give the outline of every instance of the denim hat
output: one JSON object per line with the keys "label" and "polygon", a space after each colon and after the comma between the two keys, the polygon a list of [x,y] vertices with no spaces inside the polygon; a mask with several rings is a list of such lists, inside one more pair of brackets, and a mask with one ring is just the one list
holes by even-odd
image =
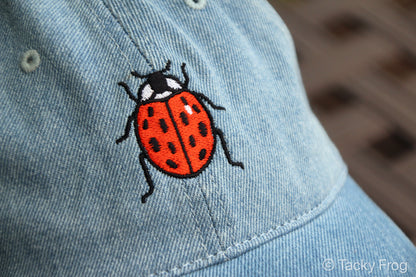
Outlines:
{"label": "denim hat", "polygon": [[0,276],[261,276],[416,276],[416,250],[409,240],[367,197],[349,176],[340,155],[311,111],[304,91],[291,36],[280,18],[265,0],[190,0],[88,0],[4,0],[0,5],[0,89]]}

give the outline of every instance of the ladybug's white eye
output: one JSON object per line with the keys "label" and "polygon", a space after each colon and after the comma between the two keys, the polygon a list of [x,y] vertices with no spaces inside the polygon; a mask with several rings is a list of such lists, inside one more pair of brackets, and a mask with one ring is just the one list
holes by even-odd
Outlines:
{"label": "ladybug's white eye", "polygon": [[147,86],[146,84],[142,90],[141,96],[141,100],[144,101],[148,100],[152,95],[154,92],[150,85],[151,84],[147,84]]}
{"label": "ladybug's white eye", "polygon": [[180,84],[176,81],[175,80],[170,78],[166,78],[167,85],[171,88],[177,90],[175,89],[180,89],[182,88]]}
{"label": "ladybug's white eye", "polygon": [[155,97],[155,99],[162,99],[167,97],[173,93],[170,91],[164,91],[166,92],[156,94]]}

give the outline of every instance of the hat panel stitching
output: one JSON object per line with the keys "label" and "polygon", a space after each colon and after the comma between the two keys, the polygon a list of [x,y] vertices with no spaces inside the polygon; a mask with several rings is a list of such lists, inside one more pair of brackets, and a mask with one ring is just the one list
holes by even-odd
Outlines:
{"label": "hat panel stitching", "polygon": [[235,244],[230,246],[224,250],[220,251],[215,254],[213,254],[209,255],[204,258],[199,259],[183,264],[184,265],[174,267],[168,270],[166,270],[150,274],[149,277],[155,276],[159,276],[168,274],[174,271],[177,271],[193,265],[197,263],[206,261],[212,258],[222,255],[226,256],[226,253],[234,248],[238,247],[243,246],[253,240],[263,237],[265,237],[270,233],[274,231],[279,228],[294,222],[298,220],[302,217],[305,216],[310,213],[319,208],[324,201],[322,201],[316,206],[309,210],[303,214],[295,218],[285,222],[282,224],[274,227],[263,233],[254,236],[241,242]]}
{"label": "hat panel stitching", "polygon": [[[236,240],[235,235],[236,231],[235,224],[232,223],[229,217],[226,217],[226,222],[231,230],[230,232],[229,230],[230,241],[233,242]],[[218,194],[218,199],[220,203],[220,205],[219,205],[222,211],[223,211],[225,215],[227,212],[225,208],[225,203],[223,199],[221,197],[219,192],[216,192],[217,196]]]}
{"label": "hat panel stitching", "polygon": [[[219,231],[217,227],[213,224],[217,221],[214,217],[214,215],[211,211],[207,197],[202,186],[200,186],[200,189],[204,196],[209,214],[211,218],[213,225],[213,227],[217,235],[219,243],[222,249],[226,248],[222,246],[221,242],[221,238],[219,235]],[[226,209],[224,208],[225,206],[224,200],[222,199],[221,195],[218,191],[218,190],[214,189],[212,192],[217,196],[216,199],[221,203],[217,203],[217,207],[219,206],[220,210],[222,210],[222,213],[225,214],[227,213]],[[233,231],[235,231],[235,227],[227,216],[225,218],[226,224],[231,227]],[[211,172],[207,172],[211,182],[214,183],[213,179],[213,175]],[[229,235],[232,243],[235,239],[233,232],[230,232]]]}
{"label": "hat panel stitching", "polygon": [[[218,196],[219,206],[221,210],[222,210],[225,215],[228,212],[225,209],[225,204],[219,192],[215,190],[214,193]],[[226,222],[230,227],[231,230],[231,227],[233,232],[231,232],[229,233],[231,240],[232,243],[235,239],[235,237],[233,233],[234,231],[235,233],[235,224],[234,226],[227,215],[225,218]],[[211,176],[212,176],[211,172],[210,175]]]}
{"label": "hat panel stitching", "polygon": [[131,70],[133,69],[133,66],[127,56],[122,50],[120,46],[116,41],[109,31],[106,30],[104,24],[100,18],[92,8],[89,3],[88,1],[84,3],[86,3],[86,7],[93,13],[97,20],[103,28],[103,29],[107,34],[108,36],[113,42],[116,47],[122,55],[128,64]]}
{"label": "hat panel stitching", "polygon": [[[149,277],[166,275],[174,272],[175,271],[179,271],[194,265],[211,259],[220,256],[225,256],[227,259],[227,253],[238,247],[244,246],[254,240],[263,238],[267,239],[268,235],[279,229],[283,227],[294,223],[302,218],[304,218],[316,211],[322,209],[322,211],[330,205],[334,199],[336,195],[342,187],[345,182],[345,179],[347,175],[347,170],[346,167],[337,180],[336,184],[329,194],[323,200],[313,207],[302,214],[283,223],[273,227],[265,232],[256,235],[241,242],[234,244],[230,246],[226,249],[213,254],[207,256],[184,264],[180,266],[176,266],[168,270],[165,270],[150,274]],[[260,244],[268,242],[286,233],[288,232],[285,232],[260,243]],[[306,220],[308,221],[314,218],[311,218]],[[341,184],[337,183],[341,182]],[[246,251],[250,251],[250,249]],[[197,268],[194,270],[198,270]]]}
{"label": "hat panel stitching", "polygon": [[195,209],[193,205],[192,204],[192,200],[191,200],[189,195],[186,191],[186,188],[182,186],[185,197],[188,199],[188,203],[191,211],[191,216],[192,218],[195,222],[195,226],[199,234],[199,236],[201,240],[201,245],[205,250],[205,251],[208,255],[208,250],[204,242],[203,234],[201,228],[200,230],[199,224],[200,224],[195,215]]}
{"label": "hat panel stitching", "polygon": [[199,188],[201,192],[204,199],[205,205],[208,212],[208,214],[211,220],[211,223],[218,241],[221,251],[222,250],[224,249],[223,242],[220,237],[213,217],[211,209],[209,206],[208,201],[206,197],[206,195],[204,191],[200,185],[198,185]]}
{"label": "hat panel stitching", "polygon": [[[120,52],[127,62],[131,71],[134,68],[127,56],[121,48],[113,36],[109,31],[107,31],[103,22],[101,19],[90,5],[88,1],[85,1],[86,5],[88,9],[92,12],[97,19],[98,22],[102,25],[103,29],[107,34],[116,46],[116,47]],[[126,30],[114,13],[103,1],[101,1],[103,5],[110,13],[117,22],[121,28],[129,38],[131,42],[135,45],[137,49],[140,54],[145,60],[152,70],[154,70],[153,64],[150,61],[147,57],[142,51],[132,38],[132,37]]]}

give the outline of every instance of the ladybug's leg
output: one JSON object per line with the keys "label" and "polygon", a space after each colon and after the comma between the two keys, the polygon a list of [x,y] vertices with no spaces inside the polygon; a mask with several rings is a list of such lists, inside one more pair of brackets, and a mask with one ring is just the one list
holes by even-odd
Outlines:
{"label": "ladybug's leg", "polygon": [[123,82],[119,82],[118,85],[123,87],[131,100],[136,101],[134,102],[139,103],[139,100],[134,96],[130,90],[130,89],[127,84]]}
{"label": "ladybug's leg", "polygon": [[154,185],[152,180],[147,166],[145,162],[145,155],[142,151],[139,156],[140,163],[144,172],[146,180],[148,184],[149,188],[148,192],[143,195],[142,196],[141,201],[142,203],[146,203],[146,198],[150,196],[153,193],[154,189]]}
{"label": "ladybug's leg", "polygon": [[131,128],[132,122],[134,118],[134,113],[128,117],[127,123],[125,127],[124,135],[119,138],[116,140],[116,144],[118,144],[120,143],[129,137],[129,135]]}
{"label": "ladybug's leg", "polygon": [[171,62],[172,61],[168,60],[166,65],[164,69],[162,71],[163,73],[170,70]]}
{"label": "ladybug's leg", "polygon": [[227,159],[229,163],[233,166],[238,166],[244,169],[244,166],[242,162],[236,162],[231,159],[231,156],[226,144],[223,133],[220,129],[216,128],[215,130],[215,134],[220,138],[221,144],[224,151]]}
{"label": "ladybug's leg", "polygon": [[182,72],[185,79],[185,81],[183,85],[186,89],[187,88],[189,81],[189,77],[186,71],[185,72],[185,68],[186,64],[184,62],[181,67]]}
{"label": "ladybug's leg", "polygon": [[194,93],[194,94],[198,99],[206,101],[212,108],[219,110],[225,110],[225,108],[224,107],[215,105],[208,97],[201,93]]}

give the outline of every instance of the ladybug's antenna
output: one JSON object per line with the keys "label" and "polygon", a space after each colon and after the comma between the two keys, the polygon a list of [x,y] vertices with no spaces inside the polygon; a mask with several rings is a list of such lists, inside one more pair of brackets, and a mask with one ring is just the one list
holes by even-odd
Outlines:
{"label": "ladybug's antenna", "polygon": [[137,71],[131,71],[131,73],[134,77],[139,78],[148,78],[151,74],[144,75],[140,75]]}
{"label": "ladybug's antenna", "polygon": [[[131,73],[134,77],[139,78],[147,78],[151,75],[154,73],[152,73],[144,75],[139,74],[137,71],[131,71]],[[166,65],[165,68],[160,71],[161,72],[163,73],[170,70],[171,62],[172,61],[168,60]]]}
{"label": "ladybug's antenna", "polygon": [[165,67],[161,72],[163,73],[170,70],[171,62],[172,61],[168,60],[166,66]]}
{"label": "ladybug's antenna", "polygon": [[185,69],[186,64],[184,62],[181,67],[182,72],[185,79],[185,83],[183,84],[186,89],[187,87],[189,82],[189,78],[187,73]]}

